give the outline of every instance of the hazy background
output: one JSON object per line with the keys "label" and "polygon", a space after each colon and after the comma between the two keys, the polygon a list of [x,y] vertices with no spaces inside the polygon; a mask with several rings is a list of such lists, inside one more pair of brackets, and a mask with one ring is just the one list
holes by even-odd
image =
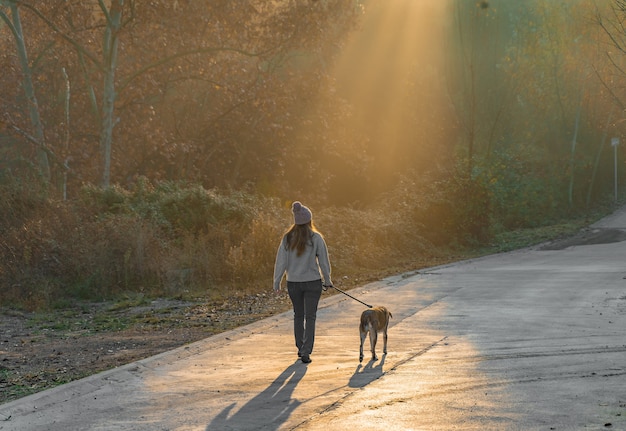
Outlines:
{"label": "hazy background", "polygon": [[624,146],[611,147],[612,140],[624,137],[624,5],[622,1],[475,0],[296,0],[135,1],[57,0],[29,3],[0,0],[0,197],[2,298],[43,304],[55,297],[100,297],[130,290],[169,294],[218,287],[245,289],[264,286],[271,274],[275,243],[290,221],[289,206],[296,199],[313,208],[314,218],[333,245],[337,273],[346,276],[415,267],[469,248],[498,244],[504,234],[578,220],[622,201]]}

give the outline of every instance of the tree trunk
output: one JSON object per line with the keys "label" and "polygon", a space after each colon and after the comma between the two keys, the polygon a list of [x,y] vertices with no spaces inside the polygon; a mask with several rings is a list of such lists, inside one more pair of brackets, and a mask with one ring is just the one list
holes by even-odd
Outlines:
{"label": "tree trunk", "polygon": [[572,140],[570,158],[570,178],[568,196],[568,203],[571,208],[573,204],[573,194],[575,175],[575,156],[576,148],[580,117],[582,108],[582,92],[581,94],[581,100],[579,104],[575,124],[574,132]]}
{"label": "tree trunk", "polygon": [[15,1],[8,2],[11,13],[11,21],[3,14],[3,18],[11,28],[14,35],[16,45],[17,53],[23,73],[23,80],[22,82],[27,100],[28,108],[34,135],[37,142],[37,147],[36,151],[37,157],[37,163],[41,175],[48,183],[50,180],[50,169],[48,157],[45,146],[45,141],[43,127],[40,116],[38,103],[35,94],[34,86],[32,82],[32,75],[25,44],[23,34],[18,6]]}
{"label": "tree trunk", "polygon": [[111,156],[112,136],[115,123],[113,116],[116,96],[115,89],[115,74],[117,65],[118,43],[118,34],[122,21],[122,9],[124,0],[113,0],[111,4],[110,11],[107,11],[103,2],[99,2],[107,19],[107,25],[104,37],[103,45],[104,65],[104,77],[103,100],[101,129],[100,144],[103,157],[103,169],[102,186],[107,188],[110,184]]}
{"label": "tree trunk", "polygon": [[591,202],[591,198],[595,182],[600,160],[601,155],[603,151],[608,134],[609,129],[613,116],[615,107],[613,107],[607,117],[607,121],[604,129],[600,144],[594,162],[590,183],[588,189],[586,201],[587,209]]}

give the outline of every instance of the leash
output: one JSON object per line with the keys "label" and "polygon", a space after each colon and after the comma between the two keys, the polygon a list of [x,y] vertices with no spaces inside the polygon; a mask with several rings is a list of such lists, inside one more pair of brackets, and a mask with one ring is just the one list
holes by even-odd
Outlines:
{"label": "leash", "polygon": [[344,291],[334,286],[330,286],[332,287],[336,290],[353,299],[369,308],[373,308],[373,306],[366,303],[358,299]]}

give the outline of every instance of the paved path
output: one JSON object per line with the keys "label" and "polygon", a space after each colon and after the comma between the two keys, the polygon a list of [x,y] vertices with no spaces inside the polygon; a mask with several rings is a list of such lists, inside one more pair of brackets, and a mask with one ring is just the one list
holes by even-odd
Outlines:
{"label": "paved path", "polygon": [[318,331],[312,364],[305,365],[296,360],[289,312],[162,354],[0,406],[0,430],[38,431],[113,430],[334,430],[626,430],[626,242],[609,242],[626,231],[626,212],[621,211],[593,225],[576,243],[571,242],[495,255],[390,278],[349,292],[368,303],[386,305],[394,313],[389,334],[389,354],[374,362],[358,363],[358,316],[365,307],[341,294],[324,297],[318,315]]}

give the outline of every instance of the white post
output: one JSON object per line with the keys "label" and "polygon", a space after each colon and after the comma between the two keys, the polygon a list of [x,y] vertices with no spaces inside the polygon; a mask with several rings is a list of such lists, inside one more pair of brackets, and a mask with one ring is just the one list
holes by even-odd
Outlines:
{"label": "white post", "polygon": [[611,139],[611,145],[613,146],[614,150],[614,199],[616,203],[618,198],[617,185],[617,147],[619,144],[619,138],[615,137]]}

